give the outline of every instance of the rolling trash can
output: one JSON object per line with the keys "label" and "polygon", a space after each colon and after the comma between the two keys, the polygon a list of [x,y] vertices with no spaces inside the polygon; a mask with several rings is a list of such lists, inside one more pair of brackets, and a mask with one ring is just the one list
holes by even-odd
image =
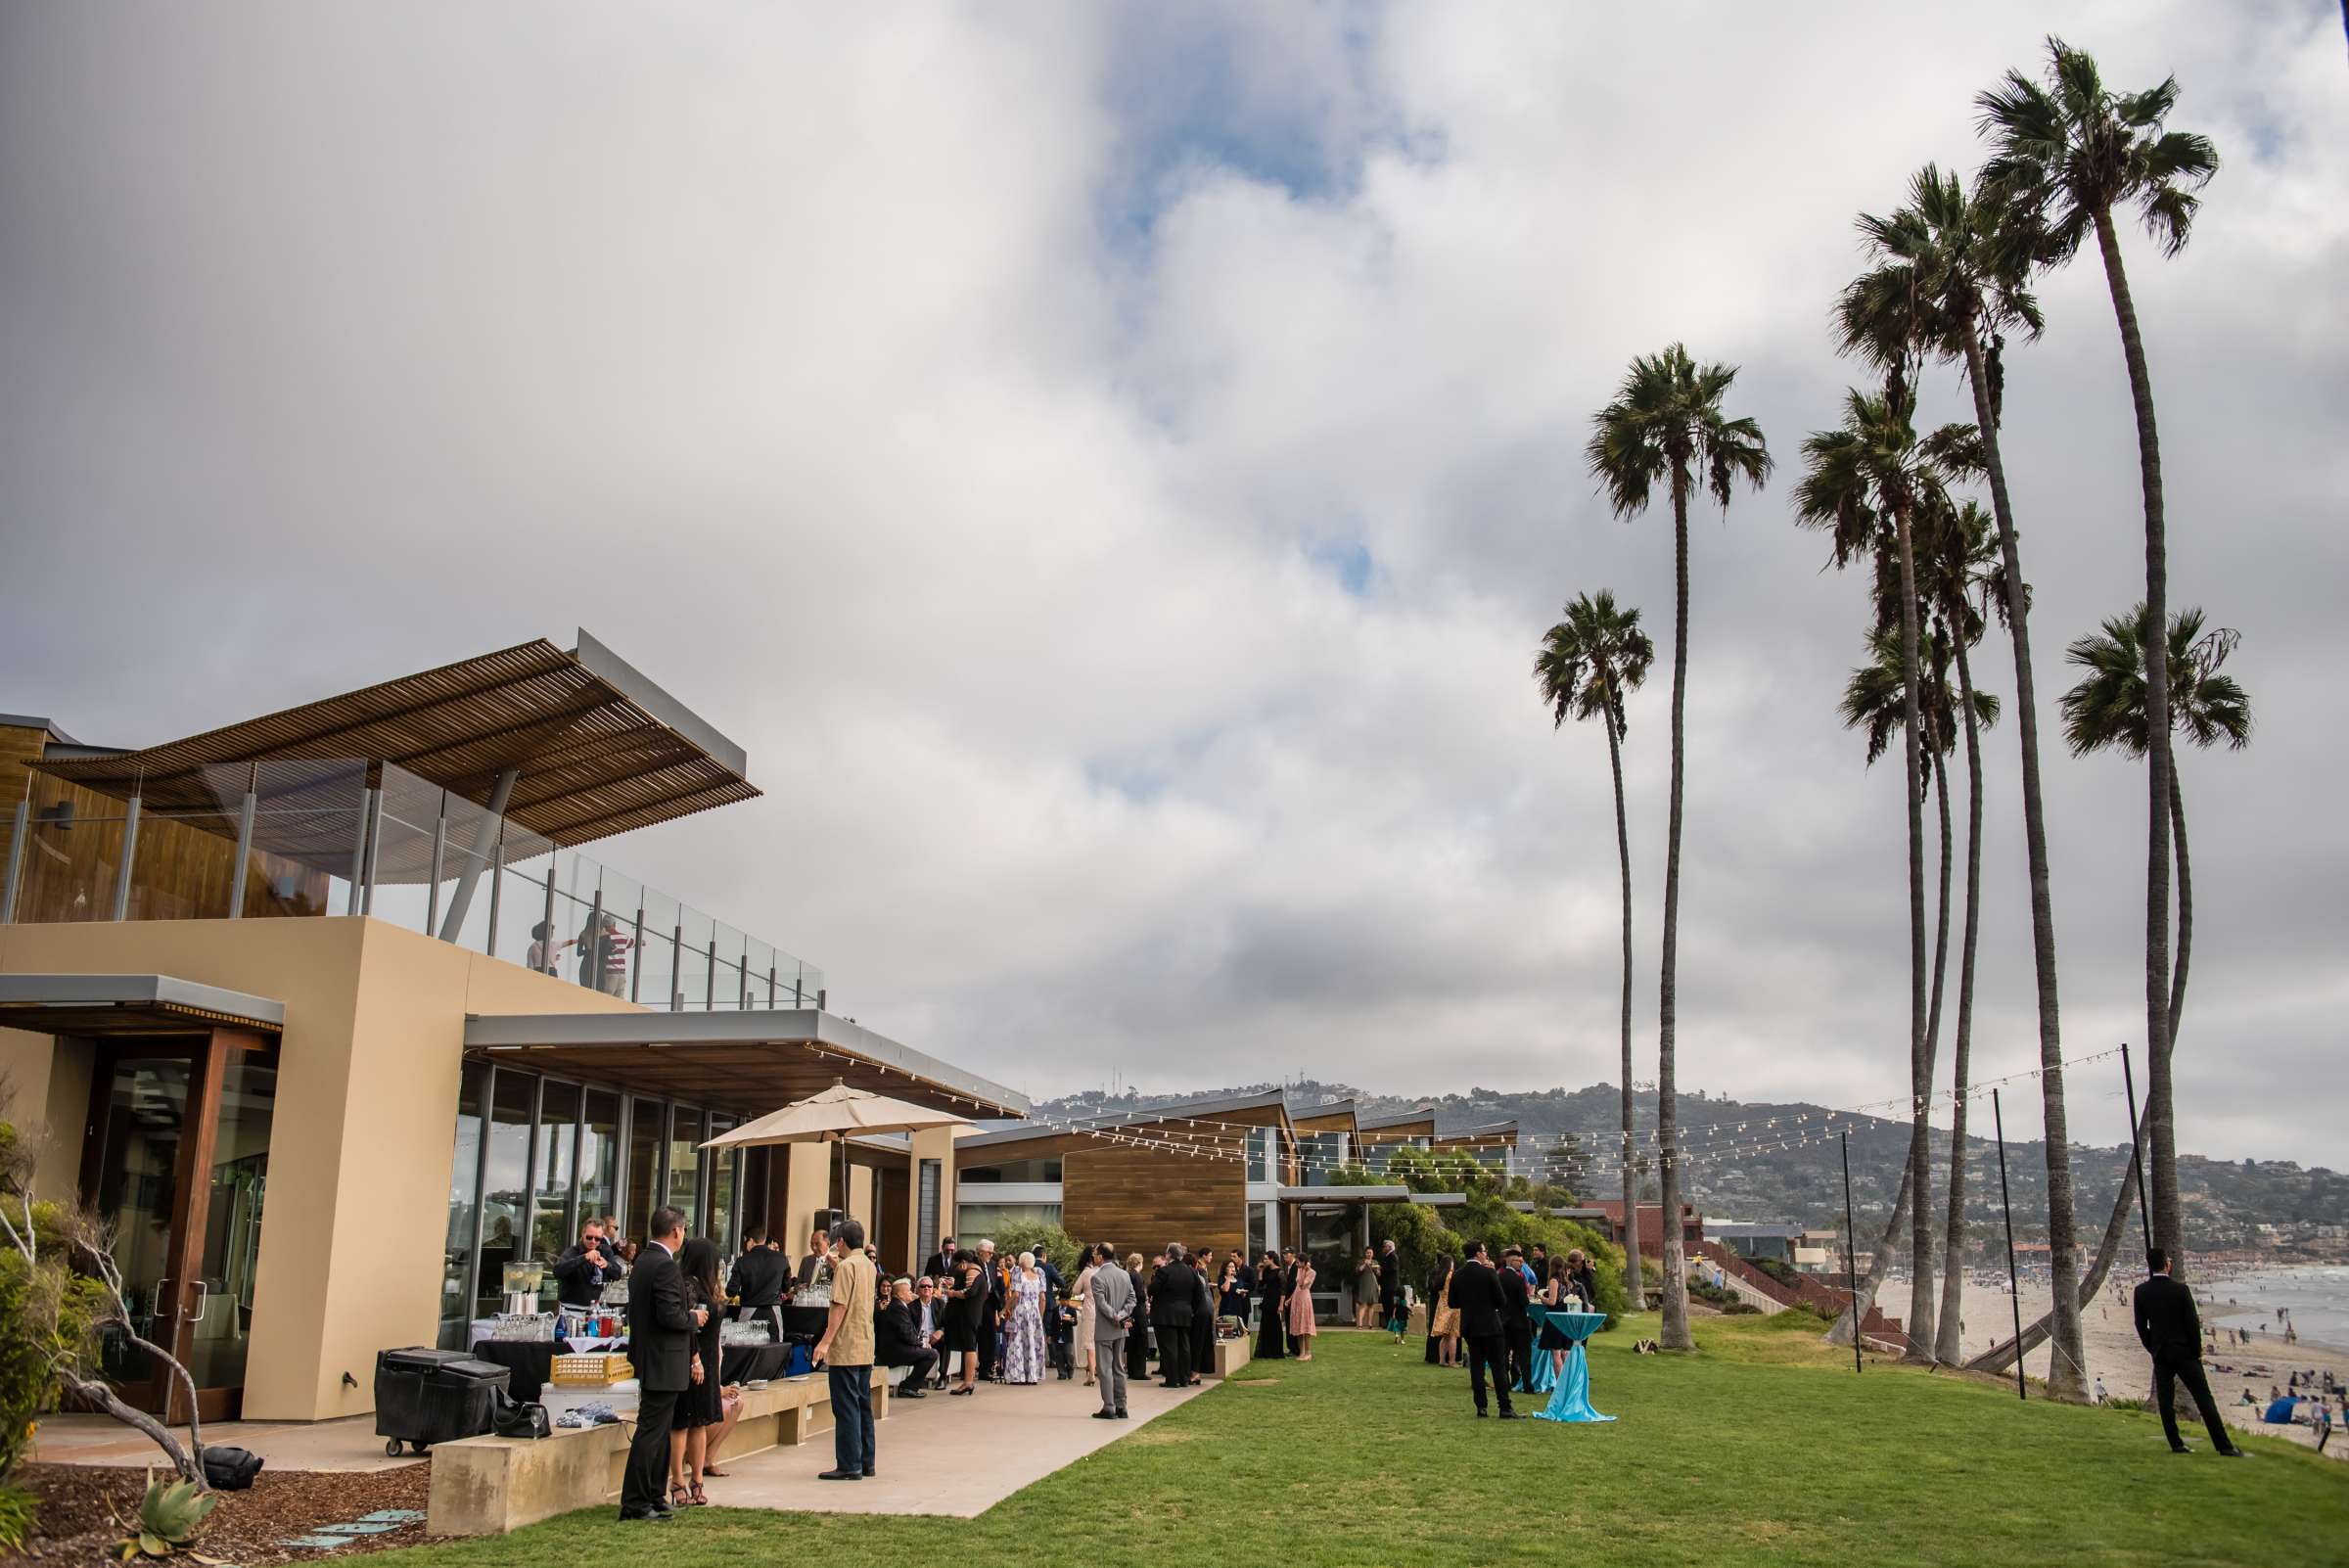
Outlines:
{"label": "rolling trash can", "polygon": [[488,1433],[498,1397],[508,1388],[510,1369],[472,1358],[467,1353],[424,1348],[380,1351],[375,1380],[376,1435],[386,1438],[386,1454],[397,1455],[403,1443],[419,1453],[427,1453],[431,1445]]}

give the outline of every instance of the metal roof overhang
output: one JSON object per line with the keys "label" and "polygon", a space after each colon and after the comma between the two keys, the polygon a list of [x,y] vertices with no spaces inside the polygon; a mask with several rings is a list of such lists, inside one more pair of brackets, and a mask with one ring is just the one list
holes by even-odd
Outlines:
{"label": "metal roof overhang", "polygon": [[482,806],[489,802],[502,772],[517,771],[505,811],[509,823],[568,847],[756,797],[743,750],[583,630],[569,652],[541,639],[143,750],[113,753],[78,747],[33,764],[42,772],[124,801],[137,793],[147,809],[194,817],[199,825],[232,837],[243,777],[224,790],[223,773],[253,762],[358,761],[395,765]]}
{"label": "metal roof overhang", "polygon": [[0,1026],[43,1034],[105,1035],[200,1033],[215,1027],[239,1028],[271,1035],[283,1034],[283,1002],[158,974],[0,974]]}
{"label": "metal roof overhang", "polygon": [[1014,1090],[950,1066],[834,1015],[811,1008],[693,1013],[645,1011],[468,1017],[465,1035],[466,1049],[502,1065],[589,1081],[648,1096],[675,1098],[742,1114],[764,1114],[839,1083],[915,1103],[973,1116],[1026,1116],[1031,1102]]}
{"label": "metal roof overhang", "polygon": [[1278,1189],[1279,1201],[1312,1204],[1346,1204],[1406,1202],[1411,1200],[1411,1190],[1405,1185],[1356,1186],[1285,1186]]}

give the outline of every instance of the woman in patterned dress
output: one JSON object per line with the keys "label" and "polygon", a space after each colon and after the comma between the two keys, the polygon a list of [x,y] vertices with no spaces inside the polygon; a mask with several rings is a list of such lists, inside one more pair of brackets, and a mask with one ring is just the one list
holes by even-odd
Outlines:
{"label": "woman in patterned dress", "polygon": [[1310,1361],[1313,1358],[1313,1342],[1317,1330],[1312,1294],[1316,1273],[1309,1258],[1300,1256],[1296,1265],[1295,1283],[1288,1301],[1288,1332],[1293,1344],[1297,1345],[1296,1359]]}
{"label": "woman in patterned dress", "polygon": [[1046,1284],[1032,1252],[1022,1252],[1010,1281],[1010,1304],[1004,1329],[1004,1371],[1006,1383],[1032,1385],[1041,1383],[1046,1360],[1041,1306]]}

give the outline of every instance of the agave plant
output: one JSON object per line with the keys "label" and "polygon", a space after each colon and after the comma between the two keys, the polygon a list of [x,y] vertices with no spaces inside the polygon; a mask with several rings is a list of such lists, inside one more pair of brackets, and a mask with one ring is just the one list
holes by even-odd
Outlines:
{"label": "agave plant", "polygon": [[151,1469],[135,1525],[124,1524],[131,1532],[115,1547],[118,1561],[127,1564],[143,1558],[167,1558],[180,1551],[189,1551],[199,1562],[209,1563],[216,1561],[192,1552],[192,1544],[204,1520],[219,1500],[218,1494],[203,1491],[193,1482],[179,1478],[166,1482],[158,1480]]}

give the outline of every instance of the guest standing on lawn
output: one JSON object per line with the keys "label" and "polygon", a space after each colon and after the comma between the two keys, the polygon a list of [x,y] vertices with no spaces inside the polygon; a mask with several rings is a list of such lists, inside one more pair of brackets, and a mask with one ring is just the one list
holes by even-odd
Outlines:
{"label": "guest standing on lawn", "polygon": [[1381,1314],[1398,1346],[1404,1343],[1406,1319],[1405,1291],[1401,1276],[1401,1261],[1395,1240],[1389,1237],[1381,1245],[1378,1262]]}
{"label": "guest standing on lawn", "polygon": [[1007,1287],[1007,1307],[1004,1324],[1005,1346],[1004,1369],[1006,1382],[1017,1385],[1034,1385],[1042,1382],[1045,1362],[1045,1334],[1042,1314],[1046,1285],[1032,1252],[1021,1252]]}
{"label": "guest standing on lawn", "polygon": [[1374,1249],[1366,1248],[1356,1266],[1352,1290],[1355,1326],[1359,1329],[1368,1329],[1375,1325],[1381,1299],[1381,1291],[1377,1256]]}
{"label": "guest standing on lawn", "polygon": [[1260,1329],[1256,1358],[1260,1360],[1275,1360],[1284,1358],[1288,1354],[1285,1330],[1286,1297],[1283,1271],[1277,1255],[1268,1250],[1264,1255],[1257,1274],[1257,1296]]}
{"label": "guest standing on lawn", "polygon": [[1292,1340],[1298,1346],[1297,1359],[1310,1361],[1313,1358],[1313,1337],[1318,1333],[1312,1292],[1317,1274],[1309,1259],[1299,1258],[1289,1300],[1287,1329]]}
{"label": "guest standing on lawn", "polygon": [[621,1503],[621,1520],[666,1520],[674,1516],[662,1485],[669,1451],[669,1434],[679,1397],[690,1387],[694,1332],[701,1325],[689,1304],[673,1253],[683,1245],[684,1215],[672,1207],[656,1209],[649,1222],[652,1234],[628,1278],[630,1354],[640,1384],[638,1418],[628,1449]]}
{"label": "guest standing on lawn", "polygon": [[826,1331],[814,1349],[814,1360],[828,1367],[828,1389],[835,1427],[835,1467],[818,1475],[820,1479],[850,1481],[873,1477],[877,1454],[870,1388],[875,1347],[876,1270],[863,1251],[865,1241],[862,1223],[851,1218],[834,1223],[830,1233],[833,1252],[832,1298]]}
{"label": "guest standing on lawn", "polygon": [[1180,1243],[1169,1243],[1164,1260],[1152,1274],[1149,1290],[1153,1322],[1158,1333],[1162,1376],[1165,1387],[1177,1389],[1189,1386],[1191,1335],[1196,1305],[1204,1290],[1197,1276],[1184,1260],[1186,1252]]}
{"label": "guest standing on lawn", "polygon": [[1505,1299],[1500,1279],[1487,1260],[1483,1242],[1471,1240],[1465,1244],[1463,1260],[1452,1272],[1446,1300],[1456,1314],[1458,1330],[1466,1342],[1472,1391],[1477,1417],[1487,1415],[1486,1376],[1489,1370],[1494,1376],[1500,1419],[1517,1419],[1511,1404],[1503,1324]]}
{"label": "guest standing on lawn", "polygon": [[1128,1419],[1127,1342],[1133,1328],[1138,1297],[1129,1275],[1116,1265],[1113,1252],[1106,1242],[1091,1249],[1092,1267],[1087,1269],[1086,1312],[1084,1329],[1092,1363],[1098,1366],[1103,1405],[1094,1417],[1101,1419]]}
{"label": "guest standing on lawn", "polygon": [[1428,1299],[1427,1310],[1429,1316],[1427,1358],[1430,1364],[1456,1366],[1459,1360],[1459,1332],[1460,1313],[1451,1303],[1451,1288],[1457,1265],[1448,1257],[1440,1260]]}

